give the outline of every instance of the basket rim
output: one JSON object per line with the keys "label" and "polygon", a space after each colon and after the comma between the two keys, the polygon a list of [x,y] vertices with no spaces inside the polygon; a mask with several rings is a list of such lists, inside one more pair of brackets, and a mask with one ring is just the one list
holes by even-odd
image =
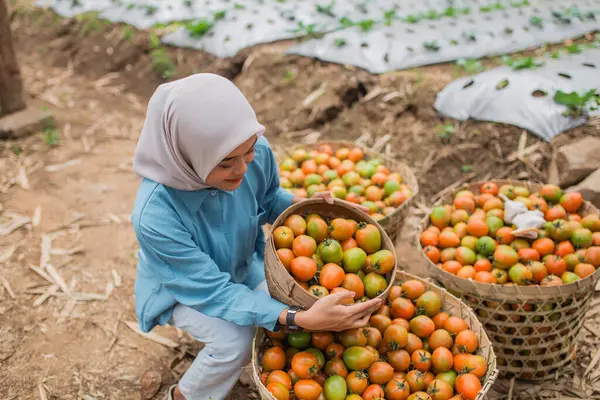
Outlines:
{"label": "basket rim", "polygon": [[[351,205],[347,202],[339,199],[333,198],[333,204],[321,198],[315,199],[306,199],[298,203],[292,205],[281,214],[277,218],[272,225],[271,230],[265,248],[265,252],[270,250],[276,256],[276,250],[272,233],[276,228],[283,225],[284,219],[289,214],[296,213],[301,214],[303,209],[315,204],[321,204],[333,207],[342,207],[357,212],[364,221],[377,227],[382,237],[382,243],[388,245],[385,249],[391,251],[394,257],[394,268],[384,276],[389,280],[384,293],[387,293],[395,281],[397,273],[397,255],[395,249],[394,242],[390,239],[388,234],[382,226],[375,220],[367,214],[358,208]],[[275,261],[278,269],[284,271],[288,274],[293,277],[285,268],[279,257],[275,256]],[[320,300],[318,297],[302,288],[294,278],[294,286],[305,291],[314,301]]]}
{"label": "basket rim", "polygon": [[[594,286],[596,282],[600,279],[600,268],[597,268],[595,272],[581,279],[571,283],[558,286],[544,286],[538,285],[532,286],[528,286],[493,284],[478,282],[471,279],[467,279],[461,278],[437,267],[425,254],[419,239],[427,224],[429,223],[430,213],[422,218],[416,230],[416,237],[417,245],[422,257],[426,260],[427,267],[430,272],[445,285],[447,282],[451,282],[462,287],[469,286],[479,295],[491,296],[495,294],[502,296],[520,296],[518,300],[523,300],[528,297],[532,297],[540,300],[539,296],[544,296],[544,298],[566,296]],[[497,184],[518,184],[523,185],[529,188],[540,187],[544,184],[521,180],[501,179],[496,180],[492,179],[490,180],[467,183],[454,187],[448,187],[440,194],[440,198],[431,207],[444,205],[444,200],[447,196],[456,194],[457,192],[468,188],[479,187],[484,183],[489,182],[493,182]],[[593,204],[585,200],[583,204],[593,209],[588,215],[594,213],[600,215],[600,211]]]}
{"label": "basket rim", "polygon": [[[496,357],[493,343],[488,336],[482,324],[467,303],[441,286],[424,278],[414,275],[399,269],[392,284],[396,284],[400,281],[414,279],[424,283],[429,287],[433,287],[440,291],[445,297],[445,306],[448,299],[452,303],[454,307],[459,306],[470,314],[469,323],[469,329],[473,329],[472,323],[478,327],[480,338],[486,339],[479,342],[478,350],[484,350],[481,346],[481,342],[487,342],[488,357],[486,359],[488,369],[483,379],[482,387],[475,400],[481,400],[485,399],[487,393],[491,388],[497,379],[500,372],[497,367]],[[266,386],[261,382],[258,359],[258,352],[260,344],[257,339],[264,339],[264,333],[265,329],[258,329],[252,341],[252,363],[253,379],[262,398],[264,399],[275,400],[274,396],[266,390]],[[442,311],[446,308],[442,306]]]}
{"label": "basket rim", "polygon": [[370,157],[376,156],[384,161],[384,163],[400,164],[410,174],[410,179],[406,179],[403,175],[401,180],[408,182],[407,184],[411,190],[412,194],[403,204],[395,209],[394,212],[379,220],[379,222],[382,226],[391,223],[391,221],[397,217],[406,209],[410,207],[410,203],[419,195],[419,189],[418,180],[415,173],[410,166],[402,161],[398,160],[379,152],[376,152],[364,145],[349,141],[343,140],[331,140],[327,141],[321,141],[311,144],[297,144],[283,151],[289,156],[294,151],[298,149],[304,149],[308,147],[317,147],[323,144],[338,145],[348,147],[359,147],[364,153]]}

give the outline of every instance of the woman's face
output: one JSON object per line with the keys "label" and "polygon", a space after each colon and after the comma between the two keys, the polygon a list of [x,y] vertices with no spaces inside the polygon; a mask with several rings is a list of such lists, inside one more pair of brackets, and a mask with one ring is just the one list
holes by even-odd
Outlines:
{"label": "woman's face", "polygon": [[235,149],[220,162],[211,172],[208,176],[205,183],[215,188],[227,191],[234,191],[241,185],[244,175],[247,170],[247,164],[253,161],[255,154],[255,145],[258,137],[254,135]]}

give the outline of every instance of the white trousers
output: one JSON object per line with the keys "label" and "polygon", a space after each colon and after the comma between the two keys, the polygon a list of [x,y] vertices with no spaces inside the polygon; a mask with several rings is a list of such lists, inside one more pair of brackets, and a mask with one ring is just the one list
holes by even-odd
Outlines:
{"label": "white trousers", "polygon": [[[252,349],[252,343],[257,327],[249,326],[240,326],[224,320],[208,316],[187,306],[179,304],[174,308],[169,324],[185,331],[195,339],[205,344],[192,364],[178,383],[179,389],[186,400],[224,400],[241,375],[242,368],[246,366],[251,359]],[[254,290],[268,292],[266,280]]]}

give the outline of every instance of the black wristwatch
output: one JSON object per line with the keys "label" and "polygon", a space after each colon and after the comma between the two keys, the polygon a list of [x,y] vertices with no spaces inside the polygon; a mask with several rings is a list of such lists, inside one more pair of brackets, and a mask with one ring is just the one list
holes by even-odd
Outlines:
{"label": "black wristwatch", "polygon": [[[286,314],[285,321],[287,330],[291,332],[296,332],[304,330],[295,324],[295,316],[297,312],[302,310],[302,308],[295,306],[289,306]],[[278,320],[275,326],[275,331],[279,331],[283,327]]]}

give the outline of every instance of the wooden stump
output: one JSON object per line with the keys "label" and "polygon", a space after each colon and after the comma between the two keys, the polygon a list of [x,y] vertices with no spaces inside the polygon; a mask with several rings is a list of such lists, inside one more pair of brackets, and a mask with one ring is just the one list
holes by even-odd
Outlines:
{"label": "wooden stump", "polygon": [[10,28],[8,10],[5,0],[0,0],[0,116],[23,110],[26,106],[23,96],[23,86],[14,50]]}

